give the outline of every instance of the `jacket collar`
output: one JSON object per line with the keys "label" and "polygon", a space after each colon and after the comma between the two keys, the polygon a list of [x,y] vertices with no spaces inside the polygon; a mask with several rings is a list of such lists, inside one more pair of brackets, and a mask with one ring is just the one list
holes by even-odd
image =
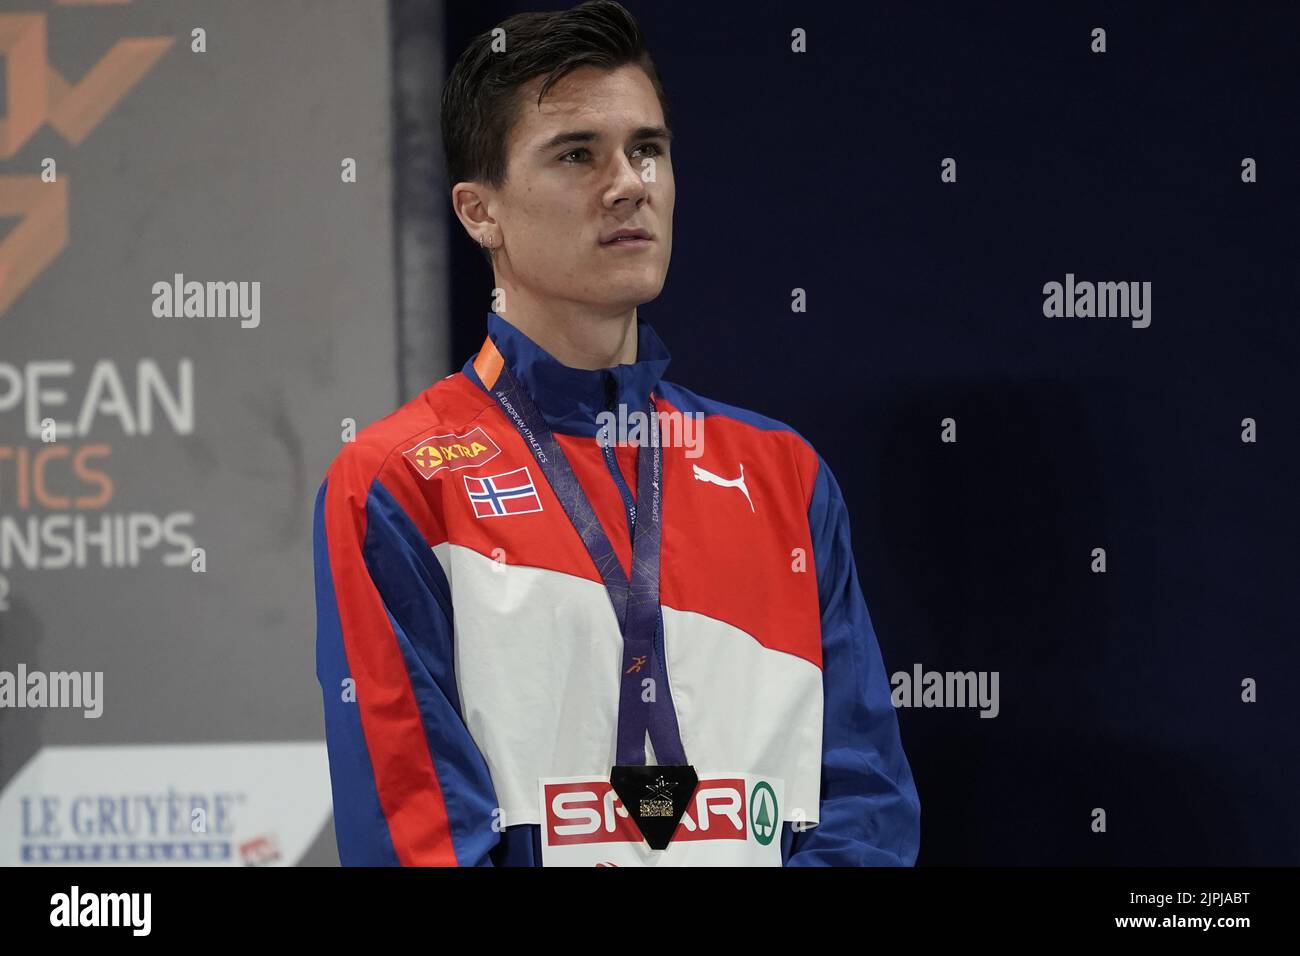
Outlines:
{"label": "jacket collar", "polygon": [[596,415],[608,408],[612,380],[613,404],[624,403],[628,412],[645,409],[651,393],[658,385],[671,357],[665,345],[650,325],[638,318],[636,361],[596,370],[578,369],[564,365],[526,335],[494,312],[487,316],[487,336],[480,350],[465,364],[463,372],[487,391],[493,388],[503,361],[526,390],[554,432],[595,437],[597,429]]}

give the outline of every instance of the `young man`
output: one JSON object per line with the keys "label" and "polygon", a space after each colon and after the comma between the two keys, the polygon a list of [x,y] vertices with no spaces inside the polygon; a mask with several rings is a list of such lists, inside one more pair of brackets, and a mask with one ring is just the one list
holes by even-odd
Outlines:
{"label": "young man", "polygon": [[[777,421],[705,398],[663,379],[669,352],[636,308],[660,294],[670,260],[674,195],[668,114],[657,74],[633,19],[617,4],[600,0],[564,12],[515,16],[473,42],[453,70],[444,93],[442,118],[453,210],[492,261],[497,289],[482,348],[459,370],[365,431],[334,460],[316,502],[318,674],[323,690],[338,846],[343,864],[548,865],[911,865],[919,848],[919,803],[893,711],[886,673],[856,574],[845,504],[826,462],[794,430]],[[605,413],[646,427],[620,442]]]}

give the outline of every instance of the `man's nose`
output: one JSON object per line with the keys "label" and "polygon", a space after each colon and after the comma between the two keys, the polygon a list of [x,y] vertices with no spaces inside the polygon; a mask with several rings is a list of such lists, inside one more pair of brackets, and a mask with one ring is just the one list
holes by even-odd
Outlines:
{"label": "man's nose", "polygon": [[646,186],[639,170],[631,159],[620,154],[616,162],[616,171],[609,192],[614,202],[624,198],[633,198],[639,203],[644,197],[646,193]]}

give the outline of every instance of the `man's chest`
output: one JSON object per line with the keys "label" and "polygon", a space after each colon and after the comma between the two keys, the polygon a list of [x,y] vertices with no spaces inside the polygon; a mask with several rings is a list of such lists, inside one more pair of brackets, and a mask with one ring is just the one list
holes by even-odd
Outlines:
{"label": "man's chest", "polygon": [[[704,770],[747,781],[746,799],[753,794],[751,775],[781,783],[780,800],[815,814],[819,783],[822,699],[820,616],[804,489],[787,461],[752,447],[719,441],[689,456],[683,448],[661,448],[657,630],[655,645],[688,760]],[[606,774],[615,760],[623,639],[605,581],[564,503],[524,442],[489,431],[482,462],[444,470],[426,486],[447,539],[434,548],[450,589],[457,689],[463,716],[490,769],[509,822],[543,823],[547,804],[540,781]],[[653,498],[638,484],[637,457],[650,451],[626,446],[604,449],[594,441],[560,435],[561,449],[616,560],[629,572],[636,510]]]}
{"label": "man's chest", "polygon": [[[657,500],[660,529],[658,588],[661,605],[726,621],[769,647],[821,663],[816,577],[803,488],[790,461],[759,447],[719,440],[700,448],[663,447]],[[587,615],[608,602],[598,565],[565,504],[573,499],[572,489],[555,489],[519,436],[481,427],[467,446],[478,455],[463,455],[425,486],[427,501],[437,511],[449,548],[471,552],[494,563],[498,576],[511,569],[539,572],[521,575],[510,593],[513,608],[525,618],[545,613]],[[625,575],[632,570],[633,523],[641,496],[648,506],[653,496],[638,487],[638,447],[602,447],[593,439],[562,435],[557,437],[570,471]],[[446,567],[456,606],[482,598],[457,587],[456,566]],[[556,605],[555,589],[595,595],[584,602]],[[557,576],[573,580],[557,587],[540,584]],[[533,593],[525,593],[524,582],[533,581]]]}

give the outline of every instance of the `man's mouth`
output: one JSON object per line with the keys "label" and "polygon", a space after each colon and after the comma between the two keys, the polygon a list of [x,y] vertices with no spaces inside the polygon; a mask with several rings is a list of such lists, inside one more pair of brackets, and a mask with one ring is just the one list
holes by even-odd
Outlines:
{"label": "man's mouth", "polygon": [[620,229],[601,242],[602,245],[613,245],[617,244],[630,245],[648,244],[652,239],[648,230],[637,228]]}

